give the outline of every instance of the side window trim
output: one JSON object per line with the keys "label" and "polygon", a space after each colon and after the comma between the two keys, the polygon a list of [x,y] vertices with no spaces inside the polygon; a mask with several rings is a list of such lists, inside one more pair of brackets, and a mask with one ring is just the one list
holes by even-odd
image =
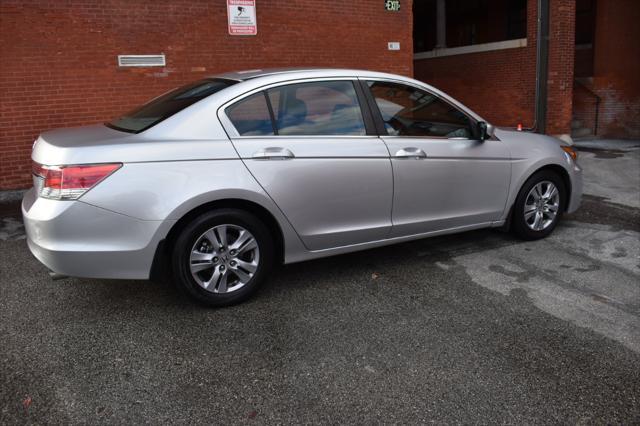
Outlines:
{"label": "side window trim", "polygon": [[270,98],[268,95],[267,90],[261,90],[262,94],[264,95],[269,113],[272,128],[273,132],[273,136],[278,136],[278,131],[276,123],[276,120],[274,116],[273,107],[272,107]]}
{"label": "side window trim", "polygon": [[361,92],[363,93],[366,101],[367,108],[370,112],[374,127],[375,134],[378,136],[388,136],[388,132],[386,130],[384,125],[384,121],[380,110],[376,103],[374,98],[368,85],[367,84],[367,80],[360,79],[358,80]]}
{"label": "side window trim", "polygon": [[[356,94],[356,98],[360,111],[365,130],[365,135],[305,135],[303,136],[332,137],[348,137],[377,136],[378,134],[376,130],[373,117],[360,82],[357,78],[329,78],[325,79],[314,79],[311,83],[328,83],[338,81],[350,81]],[[287,86],[290,84],[304,84],[305,81],[297,82],[289,82],[264,89],[263,91],[267,99],[268,104],[274,131],[274,136],[290,136],[288,135],[278,135],[278,121],[281,117],[276,117],[271,103],[271,99],[268,93],[270,89],[274,89],[278,87]],[[283,112],[283,104],[286,100],[281,96],[278,100],[278,116]],[[293,137],[300,137],[298,136],[290,135]]]}
{"label": "side window trim", "polygon": [[366,95],[367,92],[362,88],[362,82],[358,79],[354,79],[352,83],[356,92],[357,99],[363,118],[365,126],[366,136],[378,136],[378,130],[376,126],[374,117]]}
{"label": "side window trim", "polygon": [[425,88],[419,87],[404,81],[372,77],[371,78],[359,77],[362,88],[366,94],[368,103],[373,112],[377,133],[381,136],[395,138],[413,138],[430,139],[459,140],[476,140],[472,138],[463,138],[455,137],[451,138],[444,136],[399,136],[389,135],[384,125],[382,114],[367,83],[368,81],[379,82],[402,85],[425,92],[446,103],[464,115],[469,121],[470,128],[477,123],[476,119],[447,99]]}
{"label": "side window trim", "polygon": [[[371,114],[369,110],[361,87],[357,78],[322,78],[307,82],[303,81],[289,82],[272,87],[266,88],[264,91],[268,101],[272,121],[274,129],[274,136],[278,136],[307,137],[311,136],[322,137],[352,137],[377,136]],[[311,83],[332,83],[335,82],[346,82],[350,83],[355,94],[355,101],[361,116],[364,127],[364,135],[335,134],[317,135],[279,135],[278,129],[282,113],[284,109],[282,104],[287,100],[281,96],[278,98],[278,118],[275,115],[271,101],[270,91],[279,87],[286,87],[292,85]]]}
{"label": "side window trim", "polygon": [[367,91],[363,88],[361,80],[356,76],[351,77],[309,78],[282,81],[270,84],[250,90],[226,102],[219,107],[217,111],[217,115],[228,137],[233,140],[237,139],[274,138],[299,138],[303,136],[287,135],[277,135],[277,129],[274,129],[274,135],[252,136],[241,136],[226,113],[227,108],[253,95],[263,92],[266,97],[271,116],[272,126],[276,126],[276,119],[272,104],[267,92],[272,89],[293,84],[320,82],[343,81],[348,81],[352,83],[363,118],[365,126],[365,135],[305,135],[304,138],[371,138],[379,135],[376,129],[372,111],[366,99],[366,95]]}

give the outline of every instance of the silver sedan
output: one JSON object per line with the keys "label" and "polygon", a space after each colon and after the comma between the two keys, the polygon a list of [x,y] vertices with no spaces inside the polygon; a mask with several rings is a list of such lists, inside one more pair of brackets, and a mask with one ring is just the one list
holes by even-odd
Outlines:
{"label": "silver sedan", "polygon": [[455,100],[425,83],[401,76],[367,71],[327,69],[286,69],[230,73],[207,78],[171,91],[106,124],[45,132],[35,142],[32,156],[34,186],[25,196],[22,207],[30,250],[43,264],[59,275],[101,278],[145,279],[169,276],[186,294],[215,307],[244,301],[265,281],[274,263],[292,263],[421,238],[487,227],[507,227],[524,240],[549,236],[563,213],[577,210],[582,192],[581,169],[571,148],[548,136],[498,129]]}

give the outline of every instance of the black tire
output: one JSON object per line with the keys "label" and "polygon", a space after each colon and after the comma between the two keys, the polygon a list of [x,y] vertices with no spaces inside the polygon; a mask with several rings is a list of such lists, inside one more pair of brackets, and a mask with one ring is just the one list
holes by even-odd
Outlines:
{"label": "black tire", "polygon": [[[512,213],[511,222],[511,226],[514,233],[517,237],[526,240],[535,240],[543,238],[549,235],[555,228],[562,215],[566,205],[567,199],[567,194],[566,187],[562,178],[556,173],[550,170],[543,170],[536,173],[529,178],[522,187],[516,199]],[[550,224],[543,229],[539,230],[535,230],[530,227],[525,219],[525,205],[530,192],[535,186],[543,182],[550,182],[554,184],[559,193],[559,205],[557,213]]]}
{"label": "black tire", "polygon": [[[190,297],[208,306],[215,307],[229,306],[245,301],[253,295],[268,276],[275,260],[273,239],[267,227],[255,216],[245,211],[237,209],[225,208],[203,213],[186,225],[176,239],[172,249],[172,267],[174,279],[177,286]],[[259,259],[257,268],[251,277],[241,288],[227,293],[217,293],[207,290],[200,285],[191,273],[190,258],[193,247],[205,232],[219,225],[229,225],[241,227],[250,232],[255,239],[259,250]],[[203,270],[202,275],[208,272]]]}

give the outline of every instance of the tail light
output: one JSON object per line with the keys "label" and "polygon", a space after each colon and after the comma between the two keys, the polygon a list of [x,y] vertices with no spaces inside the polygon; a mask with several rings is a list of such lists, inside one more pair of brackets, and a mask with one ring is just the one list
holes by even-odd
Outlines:
{"label": "tail light", "polygon": [[44,165],[34,162],[32,169],[34,177],[34,185],[40,197],[61,200],[73,200],[77,199],[94,186],[121,167],[122,163],[102,164],[95,164],[60,166],[50,166]]}

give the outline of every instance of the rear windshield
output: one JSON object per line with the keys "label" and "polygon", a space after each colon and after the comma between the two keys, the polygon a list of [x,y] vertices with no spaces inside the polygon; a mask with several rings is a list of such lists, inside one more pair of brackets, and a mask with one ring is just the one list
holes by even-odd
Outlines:
{"label": "rear windshield", "polygon": [[206,79],[179,88],[160,96],[124,115],[105,124],[109,127],[126,132],[137,133],[141,132],[153,126],[195,103],[215,93],[236,83],[236,81],[220,79]]}

